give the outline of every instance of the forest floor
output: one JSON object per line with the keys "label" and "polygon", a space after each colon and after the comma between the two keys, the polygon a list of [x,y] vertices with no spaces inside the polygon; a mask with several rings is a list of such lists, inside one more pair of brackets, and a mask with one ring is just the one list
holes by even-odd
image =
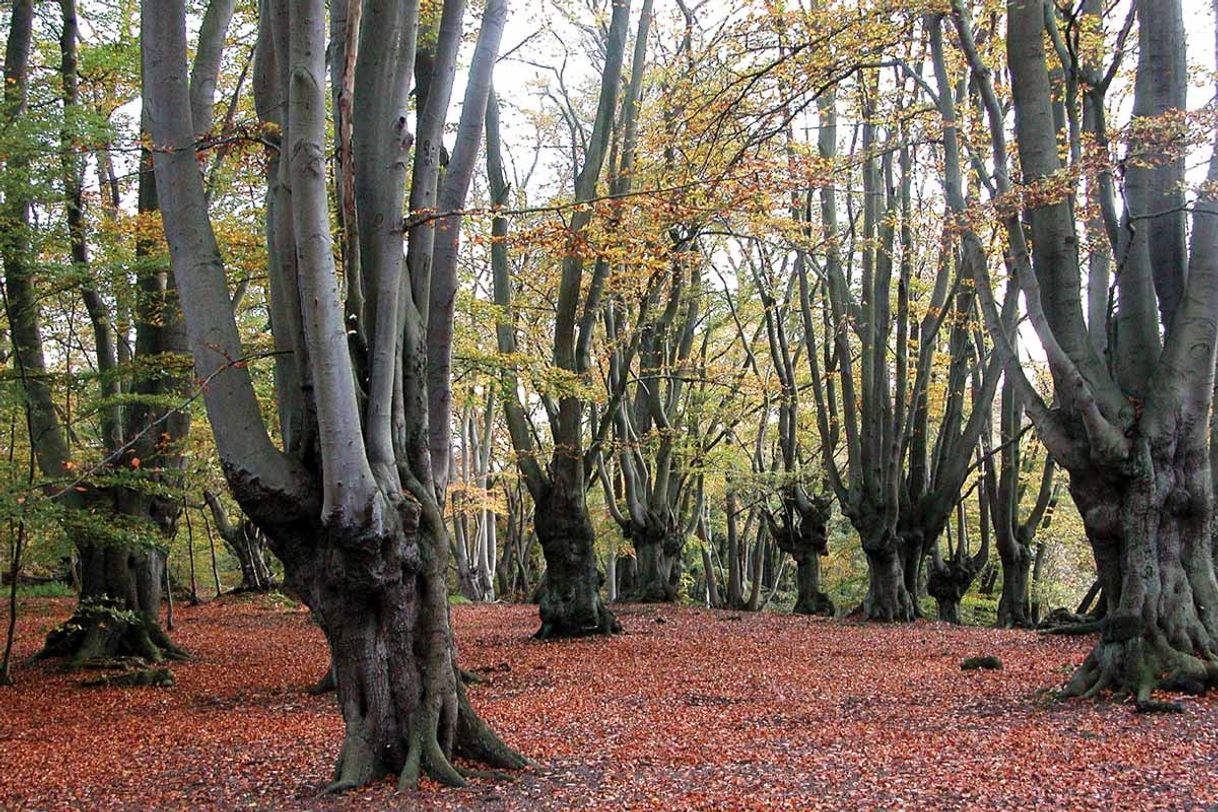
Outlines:
{"label": "forest floor", "polygon": [[[79,674],[64,674],[51,665],[24,665],[16,670],[17,686],[0,689],[0,809],[303,809],[680,810],[910,808],[1191,808],[1218,805],[1218,699],[1186,699],[1183,714],[1137,714],[1128,703],[1058,701],[1054,692],[1087,651],[1091,640],[939,625],[887,626],[674,607],[617,607],[626,632],[610,640],[534,642],[535,606],[455,606],[454,613],[463,666],[489,680],[472,688],[473,702],[504,738],[538,763],[510,782],[483,781],[463,790],[427,784],[419,793],[397,795],[390,781],[339,797],[319,797],[340,741],[341,721],[332,695],[316,697],[304,693],[328,665],[323,639],[305,611],[264,598],[229,598],[196,607],[178,606],[175,636],[195,657],[174,667],[176,685],[165,688],[84,688]],[[69,614],[70,600],[31,599],[21,615],[17,653],[23,660],[35,651],[46,630]],[[1002,658],[1002,671],[961,671],[962,658],[990,654]]]}

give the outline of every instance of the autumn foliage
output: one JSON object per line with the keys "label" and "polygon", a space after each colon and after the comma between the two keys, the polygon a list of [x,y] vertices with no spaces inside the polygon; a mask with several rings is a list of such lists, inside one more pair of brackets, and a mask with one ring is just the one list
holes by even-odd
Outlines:
{"label": "autumn foliage", "polygon": [[[415,796],[396,795],[391,781],[338,797],[320,797],[343,726],[332,695],[315,697],[304,692],[327,664],[322,635],[299,607],[261,598],[229,599],[180,610],[176,636],[195,656],[175,669],[176,685],[168,688],[83,688],[81,675],[63,673],[48,665],[18,669],[19,685],[0,696],[0,808],[36,808],[583,809],[1101,808],[1194,807],[1218,803],[1214,754],[1218,739],[1218,701],[1187,699],[1183,714],[1137,714],[1130,704],[1059,701],[1054,692],[1090,649],[1088,640],[922,623],[903,628],[779,615],[643,606],[620,611],[625,633],[611,640],[538,643],[529,639],[536,619],[528,606],[458,606],[453,613],[464,666],[485,683],[470,687],[478,711],[537,764],[511,781],[483,779],[461,791],[428,784]],[[33,652],[48,627],[70,613],[69,602],[41,600],[26,606],[19,641],[21,655]],[[962,658],[995,654],[1004,664],[1001,671],[961,671]]]}

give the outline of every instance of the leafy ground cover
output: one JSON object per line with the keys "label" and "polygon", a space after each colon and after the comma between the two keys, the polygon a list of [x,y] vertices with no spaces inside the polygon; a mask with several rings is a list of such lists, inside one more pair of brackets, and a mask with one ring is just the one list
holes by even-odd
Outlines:
{"label": "leafy ground cover", "polygon": [[[174,667],[176,685],[164,688],[80,687],[82,676],[39,665],[17,670],[18,685],[0,692],[0,808],[486,809],[491,810],[643,809],[988,808],[1010,807],[1109,808],[1191,807],[1218,804],[1218,700],[1186,698],[1182,714],[1138,714],[1126,703],[1060,702],[1052,694],[1090,647],[1087,640],[919,623],[911,627],[874,626],[772,614],[756,615],[648,605],[619,610],[626,633],[611,640],[534,643],[535,609],[529,606],[461,606],[453,608],[463,666],[488,681],[471,689],[476,706],[501,734],[537,763],[512,782],[481,781],[462,791],[429,785],[418,795],[396,796],[390,782],[338,798],[319,797],[339,742],[341,722],[332,697],[305,694],[327,664],[322,636],[303,610],[264,599],[225,599],[198,607],[179,607],[175,638],[196,656]],[[32,654],[47,629],[70,614],[70,600],[31,599],[20,625],[19,654]],[[962,658],[998,655],[1004,669],[963,672]]]}

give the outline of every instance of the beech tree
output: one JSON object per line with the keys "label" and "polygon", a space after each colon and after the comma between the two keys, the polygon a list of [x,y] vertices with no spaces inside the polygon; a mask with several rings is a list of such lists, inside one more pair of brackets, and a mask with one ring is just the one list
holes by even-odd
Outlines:
{"label": "beech tree", "polygon": [[[1108,605],[1099,641],[1066,687],[1066,694],[1088,696],[1109,688],[1147,700],[1156,687],[1198,691],[1218,683],[1218,618],[1212,530],[1213,496],[1208,441],[1218,323],[1218,204],[1212,189],[1218,178],[1218,148],[1211,155],[1207,181],[1190,205],[1184,205],[1184,161],[1190,144],[1183,124],[1187,84],[1183,14],[1179,0],[1149,0],[1137,4],[1138,60],[1124,178],[1125,207],[1118,217],[1109,183],[1091,174],[1114,255],[1123,258],[1110,312],[1090,327],[1114,338],[1105,346],[1089,335],[1076,214],[1058,146],[1062,129],[1079,119],[1054,116],[1053,76],[1060,71],[1096,112],[1086,121],[1096,138],[1105,138],[1104,93],[1115,70],[1097,70],[1099,44],[1085,55],[1062,48],[1052,66],[1044,44],[1057,28],[1054,7],[1014,1],[1007,6],[1006,65],[1009,72],[1019,176],[1008,169],[1004,109],[979,50],[967,8],[954,2],[953,17],[962,48],[983,99],[990,129],[995,196],[1008,244],[1007,259],[1053,376],[1054,404],[1046,404],[1016,362],[1007,365],[1042,442],[1069,477],[1069,489],[1081,513]],[[1000,324],[988,275],[978,275],[990,333],[1009,358],[1015,358],[1007,330]]]}
{"label": "beech tree", "polygon": [[[1000,447],[996,449],[998,462],[995,467],[993,452],[984,456],[984,482],[982,498],[993,526],[1002,572],[1002,590],[997,611],[997,625],[1007,628],[1025,628],[1035,624],[1030,600],[1030,579],[1035,556],[1034,545],[1036,533],[1049,522],[1057,499],[1055,480],[1056,466],[1051,458],[1041,459],[1039,480],[1035,479],[1036,456],[1022,442],[1024,409],[1012,374],[1003,383],[1000,410]],[[1037,485],[1032,506],[1021,516],[1021,505],[1026,488],[1022,480],[1030,474]]]}
{"label": "beech tree", "polygon": [[234,525],[217,494],[205,489],[203,496],[213,518],[217,531],[225,545],[237,560],[240,567],[242,580],[236,590],[243,592],[268,592],[274,587],[271,570],[266,558],[266,538],[260,529],[247,517],[241,516]]}
{"label": "beech tree", "polygon": [[[423,772],[452,785],[465,781],[452,760],[457,753],[501,767],[520,767],[524,760],[503,744],[470,707],[461,684],[447,606],[448,536],[441,505],[447,450],[433,445],[428,426],[447,398],[448,379],[429,374],[449,353],[452,313],[444,299],[455,270],[444,251],[430,209],[463,201],[477,153],[491,76],[506,16],[506,3],[492,0],[485,5],[452,156],[442,173],[440,156],[465,11],[462,0],[448,0],[438,8],[370,0],[332,17],[331,51],[342,55],[336,83],[340,110],[351,111],[340,122],[340,199],[349,205],[344,225],[358,230],[359,272],[340,277],[335,262],[326,169],[326,6],[319,0],[263,0],[260,10],[254,81],[257,109],[269,140],[266,213],[271,313],[282,446],[273,442],[260,413],[236,327],[197,162],[188,93],[186,11],[181,0],[146,0],[141,11],[146,104],[165,228],[197,373],[206,382],[205,401],[227,480],[242,510],[261,527],[284,566],[286,581],[317,616],[328,641],[345,729],[332,789],[362,785],[385,774],[398,774],[400,787],[414,787]],[[412,77],[417,76],[417,138],[411,136],[407,107]],[[404,220],[407,167],[413,150],[410,220]]]}
{"label": "beech tree", "polygon": [[[123,268],[115,287],[133,286],[133,305],[122,292],[107,295],[93,261],[94,239],[86,216],[84,124],[92,113],[80,100],[78,8],[74,0],[61,0],[59,48],[61,123],[58,179],[68,240],[66,263],[92,328],[91,364],[98,380],[98,436],[61,417],[45,349],[43,304],[52,282],[38,269],[30,214],[33,207],[28,147],[18,149],[5,168],[5,235],[2,247],[6,312],[27,410],[31,443],[48,492],[63,506],[63,526],[78,550],[81,576],[80,603],[72,618],[49,634],[43,656],[66,656],[73,664],[131,654],[154,661],[183,655],[163,631],[158,620],[165,566],[163,545],[175,529],[182,501],[173,491],[183,475],[183,445],[190,427],[189,413],[180,405],[187,395],[184,369],[185,335],[163,247],[148,234],[138,235],[130,265]],[[217,0],[205,12],[188,88],[198,134],[209,133],[220,55],[233,10],[232,0]],[[14,3],[6,52],[5,107],[14,122],[24,114],[34,29],[32,4]],[[139,215],[155,216],[159,192],[151,171],[151,151],[140,148],[137,205]],[[107,218],[117,217],[120,188],[106,150],[94,155],[100,172],[100,207]]]}
{"label": "beech tree", "polygon": [[[812,329],[813,318],[808,298],[807,257],[803,249],[797,249],[791,271],[775,274],[766,250],[758,248],[763,261],[749,263],[752,268],[758,294],[764,307],[763,318],[773,370],[779,386],[777,440],[781,462],[781,478],[778,488],[780,507],[775,511],[763,506],[762,510],[768,532],[778,546],[795,560],[797,596],[794,608],[795,613],[832,616],[836,610],[833,602],[820,586],[820,558],[828,553],[828,526],[833,500],[808,479],[799,428],[799,388],[796,372],[796,351],[787,335],[786,318],[793,310],[799,311],[801,328]],[[772,292],[783,275],[788,277],[784,300],[781,304]],[[791,307],[797,292],[804,294]],[[832,443],[831,434],[822,441]],[[797,210],[795,218],[798,224],[800,215]],[[768,420],[768,409],[762,414]],[[816,447],[819,457],[823,449]]]}
{"label": "beech tree", "polygon": [[[560,268],[554,327],[552,364],[569,379],[556,399],[543,399],[553,447],[548,466],[539,464],[534,432],[515,370],[510,367],[517,352],[516,326],[513,314],[506,217],[498,216],[493,226],[492,256],[495,303],[503,312],[496,326],[498,350],[509,357],[503,373],[503,397],[506,420],[520,473],[534,502],[534,528],[545,556],[546,570],[537,595],[541,619],[538,638],[609,634],[621,628],[599,594],[601,580],[594,548],[595,537],[586,499],[600,443],[585,444],[585,423],[590,407],[580,385],[592,371],[592,349],[610,263],[595,261],[589,274],[582,242],[593,219],[592,202],[597,198],[619,109],[618,100],[630,20],[630,0],[615,0],[605,42],[595,119],[585,140],[574,183],[574,208],[565,226],[566,242]],[[487,166],[492,202],[500,208],[507,204],[509,192],[504,167],[496,106],[488,107]]]}

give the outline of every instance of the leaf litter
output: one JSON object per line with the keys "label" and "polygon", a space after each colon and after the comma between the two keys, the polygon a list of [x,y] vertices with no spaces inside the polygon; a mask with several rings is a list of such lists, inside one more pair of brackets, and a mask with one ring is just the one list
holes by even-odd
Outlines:
{"label": "leaf litter", "polygon": [[[1089,640],[920,622],[910,625],[868,625],[774,614],[744,614],[737,623],[720,623],[726,613],[687,607],[617,607],[626,632],[611,639],[534,642],[535,607],[511,605],[458,606],[453,609],[461,665],[482,680],[469,688],[473,703],[504,739],[536,763],[509,781],[478,779],[462,790],[425,782],[421,792],[399,796],[390,780],[337,797],[323,797],[343,728],[333,695],[306,694],[328,665],[324,639],[306,611],[262,598],[225,598],[196,607],[178,606],[174,639],[193,653],[191,661],[173,664],[174,686],[81,688],[81,675],[64,673],[51,663],[16,668],[17,685],[0,692],[0,808],[86,809],[775,810],[902,808],[1179,808],[1218,805],[1218,699],[1185,698],[1183,714],[1138,714],[1129,702],[1057,701],[1055,691],[1088,652]],[[20,621],[17,654],[22,661],[36,650],[47,630],[70,614],[71,600],[30,599]],[[1002,659],[1002,671],[960,671],[960,661],[981,653]]]}

